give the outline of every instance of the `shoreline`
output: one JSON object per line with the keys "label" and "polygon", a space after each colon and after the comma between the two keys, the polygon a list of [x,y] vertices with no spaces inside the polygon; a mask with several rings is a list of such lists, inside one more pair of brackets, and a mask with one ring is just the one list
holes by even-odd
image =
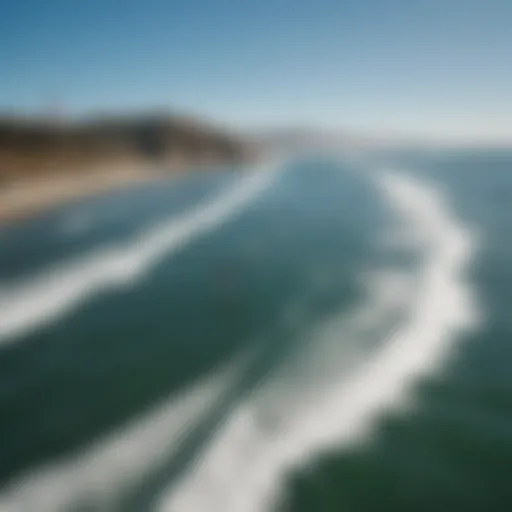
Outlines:
{"label": "shoreline", "polygon": [[54,174],[36,178],[25,179],[4,184],[0,189],[0,227],[12,224],[64,204],[99,193],[121,189],[128,186],[155,180],[164,177],[163,173],[147,169],[126,166],[122,169],[98,169],[83,175],[70,175]]}
{"label": "shoreline", "polygon": [[90,197],[100,193],[119,190],[128,187],[160,180],[172,177],[177,177],[203,169],[210,168],[215,172],[215,167],[221,165],[232,165],[233,162],[197,162],[186,164],[168,164],[151,167],[142,163],[138,165],[129,164],[112,166],[90,170],[82,174],[67,174],[57,173],[5,183],[0,186],[0,228],[28,219],[53,208],[67,204],[79,199]]}

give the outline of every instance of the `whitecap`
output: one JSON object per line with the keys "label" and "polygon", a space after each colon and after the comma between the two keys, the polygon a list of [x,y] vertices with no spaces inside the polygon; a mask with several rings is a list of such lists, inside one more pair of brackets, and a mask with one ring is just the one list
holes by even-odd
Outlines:
{"label": "whitecap", "polygon": [[337,380],[333,374],[319,386],[306,378],[299,387],[297,381],[278,373],[233,412],[192,470],[171,486],[160,497],[155,510],[162,512],[263,512],[271,509],[282,496],[285,479],[289,472],[307,464],[325,450],[370,440],[379,416],[383,411],[411,405],[410,382],[422,375],[436,370],[447,358],[462,329],[472,327],[477,316],[465,270],[475,249],[472,233],[453,215],[444,196],[436,186],[413,177],[402,171],[386,169],[370,174],[395,211],[418,236],[424,252],[413,287],[403,284],[402,278],[386,279],[376,286],[368,304],[363,305],[363,314],[355,312],[351,321],[341,323],[329,336],[355,336],[375,312],[375,308],[382,308],[382,299],[403,302],[408,298],[409,310],[405,321],[386,338],[369,358],[348,378]]}

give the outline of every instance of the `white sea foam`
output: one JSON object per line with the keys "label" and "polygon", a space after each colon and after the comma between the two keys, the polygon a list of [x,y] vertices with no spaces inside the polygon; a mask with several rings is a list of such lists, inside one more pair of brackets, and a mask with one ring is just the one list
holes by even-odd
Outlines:
{"label": "white sea foam", "polygon": [[240,377],[248,359],[247,354],[218,371],[202,379],[191,388],[155,408],[143,417],[87,447],[79,454],[32,470],[15,481],[0,494],[0,511],[5,512],[51,512],[70,510],[83,499],[94,510],[112,510],[112,504],[121,492],[143,481],[145,475],[159,467],[163,461],[168,460],[179,447],[191,428],[217,408]]}
{"label": "white sea foam", "polygon": [[192,210],[166,220],[143,232],[127,243],[108,246],[77,260],[64,262],[44,270],[39,274],[9,288],[0,289],[0,343],[11,341],[19,336],[58,319],[75,308],[87,298],[104,290],[130,285],[144,277],[158,261],[175,253],[197,238],[221,226],[238,213],[272,183],[280,164],[275,162],[260,167],[242,177],[234,178],[234,183],[211,201],[200,205]]}
{"label": "white sea foam", "polygon": [[[473,252],[473,239],[470,232],[456,220],[438,188],[398,171],[384,170],[375,176],[382,191],[396,211],[419,236],[424,252],[416,286],[411,289],[410,310],[406,320],[354,374],[340,383],[325,387],[322,394],[306,381],[300,389],[288,388],[279,374],[230,416],[194,469],[161,495],[157,508],[159,512],[263,512],[270,510],[283,491],[284,480],[288,471],[304,465],[324,450],[369,439],[378,416],[386,409],[409,405],[411,380],[435,369],[445,360],[461,329],[469,327],[476,317],[464,271]],[[402,291],[389,294],[393,300],[400,295]],[[374,303],[382,307],[378,298]],[[359,320],[368,316],[368,310]]]}

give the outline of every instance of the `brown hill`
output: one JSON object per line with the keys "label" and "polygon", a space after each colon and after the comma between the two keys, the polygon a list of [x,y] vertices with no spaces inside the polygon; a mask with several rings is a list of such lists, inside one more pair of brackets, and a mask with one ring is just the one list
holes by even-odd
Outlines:
{"label": "brown hill", "polygon": [[234,136],[214,127],[187,119],[162,115],[109,118],[70,123],[53,122],[45,120],[0,118],[0,181],[8,181],[46,175],[82,173],[90,169],[116,167],[128,164],[138,166],[169,166],[169,169],[203,163],[236,162],[245,159],[247,155],[246,147]]}

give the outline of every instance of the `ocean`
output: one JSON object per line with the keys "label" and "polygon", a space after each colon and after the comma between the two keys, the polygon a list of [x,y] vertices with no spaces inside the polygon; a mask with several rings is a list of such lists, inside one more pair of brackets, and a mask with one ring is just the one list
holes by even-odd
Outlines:
{"label": "ocean", "polygon": [[448,149],[285,155],[248,167],[219,169],[151,183],[80,200],[0,229],[0,512],[102,511],[208,512],[439,511],[447,510],[502,511],[512,510],[512,314],[512,152],[503,150]]}

